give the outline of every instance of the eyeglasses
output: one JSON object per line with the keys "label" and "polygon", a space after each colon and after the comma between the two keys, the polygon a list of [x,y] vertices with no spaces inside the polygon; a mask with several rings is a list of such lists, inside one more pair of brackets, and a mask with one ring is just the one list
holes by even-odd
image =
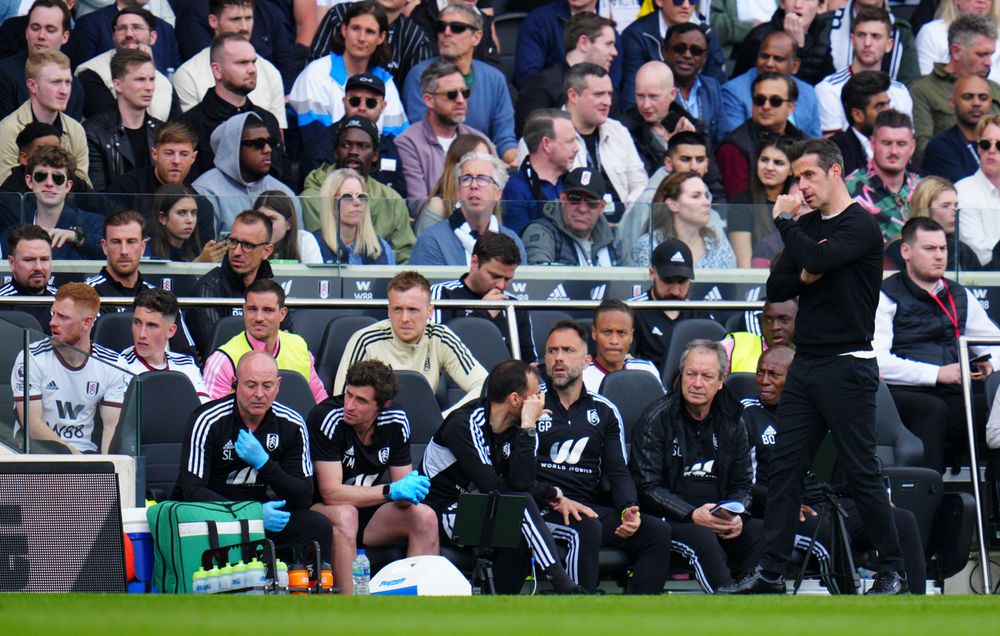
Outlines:
{"label": "eyeglasses", "polygon": [[486,187],[490,186],[499,187],[497,181],[492,176],[486,175],[463,175],[458,179],[460,186],[469,187],[474,183],[480,187]]}
{"label": "eyeglasses", "polygon": [[456,101],[460,93],[464,100],[468,100],[471,94],[471,89],[467,88],[461,90],[455,89],[447,91],[432,93],[435,95],[443,96],[450,101]]}
{"label": "eyeglasses", "polygon": [[690,4],[693,6],[698,4],[698,0],[672,0],[672,5],[679,7],[684,5],[685,3]]}
{"label": "eyeglasses", "polygon": [[245,252],[250,252],[269,244],[267,242],[259,243],[254,243],[233,238],[232,236],[228,236],[224,239],[227,245],[227,249],[231,250],[234,249],[238,246]]}
{"label": "eyeglasses", "polygon": [[378,105],[380,101],[376,98],[362,98],[358,96],[352,96],[347,99],[349,105],[353,108],[358,108],[364,100],[365,106],[369,109],[375,109]]}
{"label": "eyeglasses", "polygon": [[448,21],[438,20],[435,25],[436,33],[441,34],[450,29],[453,34],[458,35],[465,33],[468,30],[477,30],[474,25],[455,21]]}
{"label": "eyeglasses", "polygon": [[140,33],[144,32],[149,31],[149,27],[146,25],[135,24],[137,25],[123,25],[115,26],[113,30],[117,33],[126,33],[130,31]]}
{"label": "eyeglasses", "polygon": [[707,49],[694,45],[687,45],[680,43],[669,46],[669,49],[674,53],[678,55],[684,55],[687,51],[694,57],[700,57],[706,54]]}
{"label": "eyeglasses", "polygon": [[996,140],[982,139],[977,142],[978,148],[984,152],[988,152],[995,147],[1000,153],[1000,140]]}
{"label": "eyeglasses", "polygon": [[781,106],[785,103],[792,101],[778,96],[766,96],[758,94],[753,96],[752,100],[754,105],[762,108],[768,102],[772,108],[777,108]]}
{"label": "eyeglasses", "polygon": [[578,193],[566,193],[567,202],[584,206],[591,210],[595,210],[603,208],[606,205],[604,201],[600,199],[594,199]]}
{"label": "eyeglasses", "polygon": [[51,176],[54,184],[58,186],[62,185],[67,181],[67,177],[65,174],[57,172],[51,172],[44,170],[36,170],[32,175],[34,182],[39,184],[43,183]]}
{"label": "eyeglasses", "polygon": [[241,145],[244,147],[260,151],[264,149],[265,146],[269,146],[273,149],[277,146],[277,139],[273,137],[267,137],[265,138],[258,138],[243,140],[241,140]]}
{"label": "eyeglasses", "polygon": [[338,202],[343,202],[352,203],[356,201],[363,204],[369,202],[369,195],[366,193],[353,194],[351,193],[344,193],[337,198]]}

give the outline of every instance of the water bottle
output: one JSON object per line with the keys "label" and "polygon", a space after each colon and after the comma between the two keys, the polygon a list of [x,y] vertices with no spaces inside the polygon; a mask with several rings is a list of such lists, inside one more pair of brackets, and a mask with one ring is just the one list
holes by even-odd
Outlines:
{"label": "water bottle", "polygon": [[231,589],[238,590],[248,587],[250,585],[247,581],[247,566],[240,559],[236,564],[232,566],[232,578]]}
{"label": "water bottle", "polygon": [[207,573],[206,579],[207,583],[206,588],[207,593],[212,594],[218,593],[220,590],[220,580],[219,582],[220,572],[218,566],[213,566]]}
{"label": "water bottle", "polygon": [[352,566],[353,592],[354,595],[369,595],[370,569],[370,563],[365,554],[365,549],[358,550],[357,556],[353,562]]}
{"label": "water bottle", "polygon": [[245,587],[251,588],[249,593],[254,594],[263,594],[266,587],[266,569],[263,563],[254,557],[246,566]]}
{"label": "water bottle", "polygon": [[276,560],[276,571],[275,575],[276,581],[276,592],[279,594],[287,594],[289,585],[289,572],[288,565],[280,560]]}
{"label": "water bottle", "polygon": [[192,574],[192,591],[196,594],[204,594],[208,592],[208,585],[207,581],[208,573],[204,568],[200,567],[197,571]]}
{"label": "water bottle", "polygon": [[219,575],[218,579],[219,585],[217,590],[221,593],[226,593],[230,591],[234,588],[233,583],[233,566],[227,565],[219,569]]}

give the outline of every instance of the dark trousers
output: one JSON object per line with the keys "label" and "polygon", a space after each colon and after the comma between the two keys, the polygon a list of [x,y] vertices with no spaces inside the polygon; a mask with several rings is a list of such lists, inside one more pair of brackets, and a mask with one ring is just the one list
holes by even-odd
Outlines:
{"label": "dark trousers", "polygon": [[599,551],[602,546],[619,548],[629,553],[634,559],[633,576],[631,580],[631,592],[637,594],[658,594],[662,592],[670,568],[671,528],[665,521],[651,515],[642,515],[639,529],[629,538],[619,538],[614,533],[621,523],[620,512],[612,508],[590,505],[592,509],[600,516],[596,519],[586,518],[577,521],[571,517],[569,525],[564,525],[562,515],[552,510],[543,516],[549,525],[556,540],[567,543],[569,547],[566,566],[567,572],[578,584],[589,592],[595,591],[599,581]]}
{"label": "dark trousers", "polygon": [[290,519],[284,528],[278,532],[266,532],[266,536],[274,541],[276,546],[295,545],[303,544],[310,541],[315,541],[319,543],[323,561],[332,561],[332,527],[328,518],[321,513],[311,510],[291,511]]}
{"label": "dark trousers", "polygon": [[[924,458],[923,465],[943,473],[949,462],[956,466],[960,459],[968,453],[968,437],[963,395],[960,386],[900,386],[890,385],[889,388],[901,418],[907,428],[920,438],[924,445]],[[987,406],[982,382],[974,382],[973,387],[973,414],[976,422],[985,422]],[[977,437],[982,441],[984,428],[977,426]]]}
{"label": "dark trousers", "polygon": [[707,593],[714,593],[718,587],[732,583],[734,575],[739,577],[746,573],[758,560],[761,546],[762,522],[758,519],[744,517],[743,530],[738,537],[731,539],[722,539],[710,529],[690,521],[671,521],[674,552],[683,557],[694,571],[696,580]]}
{"label": "dark trousers", "polygon": [[859,515],[871,542],[879,552],[879,569],[885,571],[902,571],[904,566],[898,536],[876,454],[875,414],[878,368],[875,359],[862,359],[851,356],[810,356],[799,352],[790,367],[778,410],[778,432],[769,464],[768,493],[763,532],[763,548],[760,563],[765,572],[771,575],[783,575],[793,548],[802,497],[805,471],[812,463],[813,453],[829,429],[837,449],[839,462],[858,507]]}

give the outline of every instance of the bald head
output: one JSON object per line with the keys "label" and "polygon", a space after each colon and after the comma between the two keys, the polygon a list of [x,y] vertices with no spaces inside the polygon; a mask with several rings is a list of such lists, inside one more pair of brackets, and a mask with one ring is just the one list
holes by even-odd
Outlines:
{"label": "bald head", "polygon": [[238,362],[236,370],[236,377],[238,381],[251,374],[270,373],[276,378],[278,375],[278,367],[276,361],[273,356],[263,351],[252,351],[243,355]]}
{"label": "bald head", "polygon": [[799,61],[797,57],[797,46],[793,37],[784,31],[775,31],[765,37],[759,50],[756,62],[756,69],[758,73],[768,72],[776,72],[784,74],[794,75],[799,70]]}
{"label": "bald head", "polygon": [[241,357],[236,368],[236,406],[242,420],[253,432],[267,414],[276,398],[280,387],[280,378],[276,362],[272,355],[263,351],[251,351]]}
{"label": "bald head", "polygon": [[961,77],[954,83],[951,102],[959,126],[967,134],[973,131],[982,117],[990,111],[992,100],[992,95],[989,83],[979,75],[967,75]]}
{"label": "bald head", "polygon": [[786,371],[794,359],[795,354],[795,350],[787,346],[781,345],[770,347],[763,352],[758,363],[766,362],[773,365],[778,365]]}
{"label": "bald head", "polygon": [[636,109],[646,122],[651,124],[663,121],[666,116],[675,95],[674,77],[669,65],[659,61],[651,61],[641,66],[636,75]]}

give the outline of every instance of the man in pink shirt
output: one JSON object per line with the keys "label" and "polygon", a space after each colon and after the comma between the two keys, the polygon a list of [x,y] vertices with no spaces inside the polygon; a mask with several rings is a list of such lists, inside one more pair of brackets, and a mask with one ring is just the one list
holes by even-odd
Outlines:
{"label": "man in pink shirt", "polygon": [[241,356],[253,350],[266,351],[274,356],[279,368],[297,372],[307,380],[317,403],[327,398],[328,394],[316,372],[313,356],[309,351],[305,340],[298,335],[280,330],[280,324],[287,314],[284,289],[272,279],[257,279],[246,289],[243,311],[245,330],[221,346],[207,358],[203,373],[204,382],[212,399],[217,399],[232,392],[236,366]]}

